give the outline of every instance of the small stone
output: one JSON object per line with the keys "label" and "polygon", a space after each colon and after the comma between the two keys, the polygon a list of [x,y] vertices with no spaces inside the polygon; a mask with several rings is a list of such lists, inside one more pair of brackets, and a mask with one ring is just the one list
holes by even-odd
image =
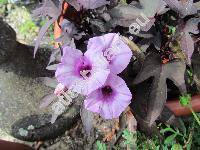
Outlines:
{"label": "small stone", "polygon": [[32,125],[29,125],[27,129],[30,130],[32,130],[36,128]]}
{"label": "small stone", "polygon": [[22,128],[19,129],[19,133],[21,136],[25,136],[24,137],[28,135],[28,131]]}

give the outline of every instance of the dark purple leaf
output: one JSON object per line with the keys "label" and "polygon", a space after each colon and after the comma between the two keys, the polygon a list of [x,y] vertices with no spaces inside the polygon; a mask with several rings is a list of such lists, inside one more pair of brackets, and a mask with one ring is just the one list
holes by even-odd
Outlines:
{"label": "dark purple leaf", "polygon": [[111,18],[112,18],[111,23],[113,25],[119,25],[123,26],[128,27],[133,23],[137,21],[136,20],[137,18],[141,18],[141,14],[143,14],[152,21],[146,26],[146,30],[145,31],[151,28],[151,27],[154,23],[154,17],[156,13],[158,14],[159,12],[162,13],[166,12],[165,4],[163,1],[159,0],[150,1],[148,0],[140,0],[140,8],[137,4],[136,6],[137,2],[135,5],[131,4],[127,5],[128,4],[121,4],[113,8],[110,12]]}
{"label": "dark purple leaf", "polygon": [[48,16],[52,18],[54,17],[58,17],[59,16],[61,12],[57,6],[56,8],[56,5],[50,0],[43,0],[42,5],[42,6],[38,8],[33,11],[33,15],[34,17],[43,16]]}
{"label": "dark purple leaf", "polygon": [[183,52],[186,54],[188,63],[191,64],[191,58],[194,51],[194,42],[190,34],[191,33],[198,34],[199,32],[198,28],[198,24],[200,21],[200,19],[198,18],[193,18],[189,20],[188,20],[183,30],[183,34],[180,41],[180,45]]}
{"label": "dark purple leaf", "polygon": [[109,2],[108,0],[77,0],[77,2],[81,4],[83,7],[83,8],[88,9],[95,9],[99,7],[103,6],[110,3]]}
{"label": "dark purple leaf", "polygon": [[81,5],[76,1],[78,0],[67,0],[67,2],[71,5],[78,11],[80,11],[81,7]]}
{"label": "dark purple leaf", "polygon": [[74,45],[74,41],[73,37],[74,38],[77,40],[81,39],[82,37],[82,33],[78,33],[78,31],[74,24],[71,22],[65,19],[64,19],[62,23],[61,24],[62,33],[60,37],[54,40],[57,42],[62,43],[63,47],[66,46],[70,46],[74,47],[75,43]]}
{"label": "dark purple leaf", "polygon": [[142,82],[152,77],[153,77],[153,81],[151,87],[151,92],[149,97],[146,120],[151,126],[161,113],[164,107],[166,101],[167,95],[167,89],[166,80],[168,79],[172,81],[179,89],[182,94],[186,94],[186,88],[185,84],[184,75],[186,67],[185,63],[181,61],[175,61],[165,64],[161,64],[159,56],[153,53],[154,54],[151,54],[146,58],[141,70],[135,79],[134,83],[137,84]]}
{"label": "dark purple leaf", "polygon": [[44,0],[42,4],[44,4],[39,8],[37,8],[37,9],[33,11],[33,15],[36,16],[48,16],[52,18],[48,21],[47,22],[40,30],[39,34],[37,38],[34,50],[34,57],[35,57],[37,50],[42,39],[45,34],[50,26],[52,24],[57,20],[61,13],[62,9],[63,0],[60,0],[59,7],[58,7],[50,0]]}
{"label": "dark purple leaf", "polygon": [[82,6],[84,9],[95,9],[99,7],[103,6],[110,3],[109,2],[108,0],[67,0],[67,2],[73,6],[77,11],[81,11],[80,10]]}
{"label": "dark purple leaf", "polygon": [[180,41],[181,48],[183,52],[187,55],[187,60],[190,65],[191,63],[191,57],[193,53],[194,49],[194,42],[191,36],[187,33],[185,34],[183,34],[183,36]]}
{"label": "dark purple leaf", "polygon": [[187,0],[186,2],[175,0],[164,0],[168,5],[171,9],[181,14],[182,17],[186,17],[185,16],[197,13],[197,10],[193,4],[193,0]]}
{"label": "dark purple leaf", "polygon": [[62,23],[61,24],[61,28],[63,32],[66,32],[72,36],[72,35],[77,34],[77,30],[74,24],[71,22],[65,19],[64,19]]}
{"label": "dark purple leaf", "polygon": [[40,29],[39,34],[35,43],[37,44],[35,44],[34,53],[34,59],[36,54],[36,53],[40,43],[43,37],[47,31],[48,29],[51,25],[52,24],[57,20],[57,17],[55,17],[53,18],[48,21],[47,22],[44,26]]}
{"label": "dark purple leaf", "polygon": [[60,49],[54,49],[52,52],[51,57],[50,55],[50,59],[48,65],[49,65],[53,62],[55,61],[60,62],[61,58],[61,53]]}
{"label": "dark purple leaf", "polygon": [[92,25],[93,28],[94,26],[93,31],[98,30],[96,31],[104,32],[108,31],[110,27],[108,25],[107,27],[107,23],[106,25],[102,20],[98,19],[91,19],[90,22]]}

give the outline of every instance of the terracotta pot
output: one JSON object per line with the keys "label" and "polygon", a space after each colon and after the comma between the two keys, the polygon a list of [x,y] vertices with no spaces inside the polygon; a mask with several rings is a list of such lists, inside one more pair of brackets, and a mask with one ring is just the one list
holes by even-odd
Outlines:
{"label": "terracotta pot", "polygon": [[2,140],[0,140],[0,149],[3,150],[32,150],[34,149],[26,145],[18,143],[11,142]]}
{"label": "terracotta pot", "polygon": [[[179,104],[179,99],[171,99],[173,100],[168,100],[166,104],[166,105],[175,115],[176,116],[186,116],[191,114],[191,112],[189,108],[181,106],[180,102]],[[200,95],[195,95],[194,97],[193,95],[191,102],[191,106],[195,112],[200,112]]]}

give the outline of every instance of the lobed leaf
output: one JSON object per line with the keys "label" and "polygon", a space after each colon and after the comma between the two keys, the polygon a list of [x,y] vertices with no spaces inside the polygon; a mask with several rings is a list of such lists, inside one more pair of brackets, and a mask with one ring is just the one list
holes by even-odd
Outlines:
{"label": "lobed leaf", "polygon": [[191,15],[197,13],[197,9],[195,7],[193,3],[193,0],[187,0],[186,2],[175,0],[164,0],[171,9],[181,14],[182,17],[184,17],[188,15]]}
{"label": "lobed leaf", "polygon": [[50,0],[44,0],[43,3],[43,5],[39,8],[37,8],[37,9],[33,11],[33,15],[36,16],[48,16],[52,18],[40,29],[39,34],[37,38],[34,50],[34,59],[36,54],[36,53],[40,43],[43,37],[47,31],[51,24],[52,24],[57,20],[61,13],[62,9],[63,0],[60,0],[60,2],[59,7],[55,7],[57,6]]}
{"label": "lobed leaf", "polygon": [[191,64],[191,58],[194,51],[194,42],[190,34],[190,33],[197,34],[199,32],[198,28],[198,24],[200,21],[200,19],[198,18],[193,18],[189,20],[188,20],[183,30],[183,34],[180,41],[180,45],[183,52],[186,54],[188,63]]}

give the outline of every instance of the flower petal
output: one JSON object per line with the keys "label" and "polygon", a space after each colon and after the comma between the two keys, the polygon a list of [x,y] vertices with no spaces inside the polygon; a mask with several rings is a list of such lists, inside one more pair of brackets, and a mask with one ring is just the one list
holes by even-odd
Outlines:
{"label": "flower petal", "polygon": [[114,74],[118,74],[120,73],[127,67],[130,62],[130,60],[132,56],[132,52],[130,48],[122,41],[118,34],[116,34],[112,42],[111,46],[117,50],[114,51],[116,56],[113,60],[111,60],[110,68],[112,73],[113,72]]}
{"label": "flower petal", "polygon": [[108,85],[112,85],[112,88],[119,94],[127,95],[127,99],[131,99],[132,97],[132,95],[124,80],[118,76],[114,75],[109,75],[108,80],[107,78],[107,83]]}
{"label": "flower petal", "polygon": [[102,95],[100,94],[100,90],[97,90],[93,92],[86,98],[88,99],[84,101],[84,107],[88,110],[96,113],[100,113],[100,108],[101,108],[103,104],[103,100],[98,100],[101,99],[102,99]]}
{"label": "flower petal", "polygon": [[86,51],[84,55],[87,59],[89,59],[92,65],[92,68],[104,68],[104,69],[108,68],[109,63],[108,62],[104,56],[103,57],[103,52],[101,51],[93,51],[95,52]]}
{"label": "flower petal", "polygon": [[92,70],[91,75],[92,76],[87,79],[83,80],[84,79],[75,80],[77,81],[73,82],[72,86],[70,86],[70,90],[71,89],[76,92],[84,95],[88,95],[102,86],[103,86],[110,72],[109,69],[95,69],[97,70]]}
{"label": "flower petal", "polygon": [[88,49],[87,51],[91,52],[102,51],[106,49],[107,48],[109,48],[111,43],[113,39],[116,34],[117,33],[109,33],[107,34],[106,34],[102,36],[94,37],[89,39],[87,49]]}
{"label": "flower petal", "polygon": [[[129,63],[132,56],[132,53],[129,47],[123,42],[118,34],[114,33],[110,33],[102,36],[91,38],[88,43],[88,49],[86,53],[88,55],[92,56],[94,60],[96,58],[96,60],[98,63],[100,59],[98,58],[101,58],[105,51],[109,49],[109,48],[112,49],[112,54],[113,52],[115,56],[109,63],[109,67],[112,73],[117,74],[121,73],[127,66]],[[101,54],[101,57],[97,57],[98,56],[100,56]],[[95,58],[94,56],[95,54]]]}
{"label": "flower petal", "polygon": [[90,92],[93,91],[103,86],[106,81],[107,78],[110,72],[109,69],[105,69],[105,70],[99,68],[95,70],[93,74],[91,79],[89,80],[88,85],[88,93],[92,93]]}
{"label": "flower petal", "polygon": [[78,79],[78,78],[75,74],[74,67],[73,65],[61,64],[59,64],[56,71],[55,75],[59,83],[61,83],[67,87],[69,87],[72,83],[73,81]]}
{"label": "flower petal", "polygon": [[95,91],[88,95],[84,102],[84,105],[86,109],[96,113],[98,113],[105,119],[109,119],[118,118],[120,115],[126,108],[130,103],[132,98],[132,95],[126,84],[124,80],[116,75],[112,74],[110,74],[107,79],[104,85],[109,86],[112,88],[113,92],[113,96],[105,97],[102,93],[102,92],[101,88]]}
{"label": "flower petal", "polygon": [[131,97],[129,97],[126,95],[121,94],[119,95],[114,99],[116,100],[113,100],[112,104],[110,104],[111,107],[113,111],[113,118],[118,118],[122,112],[126,109],[131,102],[130,99],[131,101]]}
{"label": "flower petal", "polygon": [[58,65],[56,70],[55,75],[59,83],[61,83],[67,87],[69,87],[73,82],[79,78],[76,74],[76,72],[75,68],[78,62],[82,61],[83,55],[81,51],[67,46],[63,48],[63,55],[61,59],[61,63],[59,64]]}
{"label": "flower petal", "polygon": [[61,62],[69,64],[73,64],[75,59],[79,58],[84,55],[83,54],[80,50],[67,46],[65,46],[63,49],[63,55],[61,59]]}

